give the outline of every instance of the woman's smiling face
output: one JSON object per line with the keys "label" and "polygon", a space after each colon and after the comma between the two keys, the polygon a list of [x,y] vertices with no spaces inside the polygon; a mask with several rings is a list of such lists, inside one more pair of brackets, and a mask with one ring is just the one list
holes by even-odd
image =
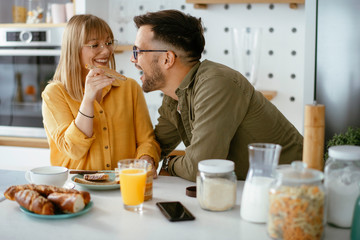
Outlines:
{"label": "woman's smiling face", "polygon": [[113,53],[113,45],[107,45],[105,44],[114,41],[108,37],[100,39],[95,37],[93,38],[92,38],[82,47],[80,55],[80,59],[82,68],[82,70],[88,72],[89,70],[85,68],[86,64],[91,65],[98,66],[100,65],[109,67],[109,61]]}

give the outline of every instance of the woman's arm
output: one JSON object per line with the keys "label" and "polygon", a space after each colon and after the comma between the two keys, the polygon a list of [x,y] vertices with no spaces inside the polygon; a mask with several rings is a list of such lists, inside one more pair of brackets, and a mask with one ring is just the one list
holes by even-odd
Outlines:
{"label": "woman's arm", "polygon": [[94,107],[94,102],[96,99],[99,103],[101,99],[102,89],[107,86],[111,84],[115,80],[112,78],[110,78],[104,75],[104,70],[100,69],[91,69],[88,74],[85,81],[85,87],[84,96],[79,109],[79,113],[75,120],[75,124],[86,136],[91,137],[93,134],[93,129]]}

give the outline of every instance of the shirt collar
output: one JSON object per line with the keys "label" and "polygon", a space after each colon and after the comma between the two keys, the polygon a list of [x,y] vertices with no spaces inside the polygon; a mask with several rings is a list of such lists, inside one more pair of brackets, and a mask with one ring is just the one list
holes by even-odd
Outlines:
{"label": "shirt collar", "polygon": [[110,91],[112,87],[120,87],[122,83],[123,80],[119,80],[115,79],[115,80],[112,84],[107,86],[103,88],[103,97]]}
{"label": "shirt collar", "polygon": [[195,78],[196,77],[194,77],[197,72],[197,71],[200,66],[201,62],[199,62],[193,66],[182,81],[178,88],[175,92],[176,93],[176,95],[179,90],[182,91],[186,89],[191,85]]}

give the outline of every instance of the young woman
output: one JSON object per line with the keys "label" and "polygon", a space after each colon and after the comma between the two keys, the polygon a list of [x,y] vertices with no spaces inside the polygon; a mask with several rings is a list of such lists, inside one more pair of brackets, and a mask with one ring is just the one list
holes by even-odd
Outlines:
{"label": "young woman", "polygon": [[134,80],[127,77],[125,81],[107,77],[103,69],[99,68],[89,70],[84,66],[108,67],[115,70],[114,50],[116,41],[110,28],[104,20],[92,15],[76,15],[71,18],[66,27],[63,36],[60,60],[53,78],[42,93],[43,102],[42,109],[44,127],[47,135],[50,148],[50,160],[52,165],[64,166],[70,169],[97,170],[108,170],[116,168],[119,160],[127,158],[134,158],[147,159],[156,169],[160,156],[160,148],[154,137],[153,129],[144,97],[140,85]]}

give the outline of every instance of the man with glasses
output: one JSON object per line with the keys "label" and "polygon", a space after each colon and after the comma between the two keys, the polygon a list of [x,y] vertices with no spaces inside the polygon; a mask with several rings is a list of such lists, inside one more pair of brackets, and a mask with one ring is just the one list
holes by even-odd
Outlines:
{"label": "man with glasses", "polygon": [[235,162],[235,171],[238,179],[245,179],[249,166],[247,144],[259,142],[280,144],[283,148],[280,158],[280,163],[288,163],[302,158],[302,148],[303,138],[292,124],[282,115],[280,111],[249,83],[239,72],[220,64],[206,60],[200,61],[201,55],[204,49],[205,42],[201,20],[176,10],[164,10],[133,17],[138,30],[131,60],[140,71],[144,72],[141,77],[143,92],[161,90],[164,94],[162,105],[159,109],[160,116],[154,132],[162,150],[162,157],[166,157],[182,140],[186,147],[185,155],[164,159],[162,168],[172,174],[195,182],[198,162],[205,159],[228,159]]}

